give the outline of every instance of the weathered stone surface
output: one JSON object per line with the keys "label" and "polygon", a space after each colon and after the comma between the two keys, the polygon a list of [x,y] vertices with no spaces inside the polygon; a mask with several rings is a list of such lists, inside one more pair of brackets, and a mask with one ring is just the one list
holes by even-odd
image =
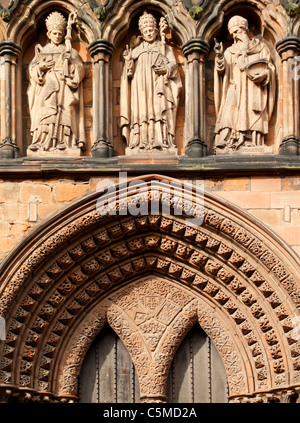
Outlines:
{"label": "weathered stone surface", "polygon": [[[273,111],[275,99],[275,68],[270,59],[269,49],[257,39],[250,39],[248,34],[249,30],[247,20],[240,16],[233,16],[228,23],[228,31],[233,36],[234,44],[224,52],[222,43],[216,43],[214,49],[216,53],[215,66],[215,104],[217,112],[217,118],[215,130],[216,135],[214,148],[216,154],[257,154],[272,153],[272,148],[264,145],[264,138],[268,131],[268,124]],[[219,79],[223,77],[223,83]]]}
{"label": "weathered stone surface", "polygon": [[[43,47],[39,43],[35,48],[35,56],[29,67],[30,85],[28,91],[28,95],[31,118],[31,126],[32,142],[27,151],[27,156],[38,157],[59,157],[64,156],[68,157],[80,156],[81,149],[85,146],[84,121],[83,95],[81,82],[85,74],[83,64],[76,50],[72,49],[71,42],[71,34],[72,26],[76,21],[78,15],[74,12],[70,13],[68,23],[60,12],[53,12],[46,18],[47,36],[50,42]],[[63,41],[65,36],[65,44]]]}
{"label": "weathered stone surface", "polygon": [[131,40],[130,45],[123,54],[125,62],[121,81],[120,126],[128,146],[125,154],[137,154],[136,151],[161,151],[167,154],[176,154],[175,139],[176,116],[180,92],[182,85],[173,50],[166,42],[165,32],[168,26],[165,18],[161,18],[159,25],[160,40],[158,36],[158,32],[156,20],[153,15],[146,12],[139,19],[139,29],[141,33],[141,40]]}

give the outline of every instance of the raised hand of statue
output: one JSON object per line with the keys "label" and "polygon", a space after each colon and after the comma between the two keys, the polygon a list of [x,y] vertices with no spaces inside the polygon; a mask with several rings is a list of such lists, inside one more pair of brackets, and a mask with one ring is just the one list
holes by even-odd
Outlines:
{"label": "raised hand of statue", "polygon": [[216,37],[214,40],[215,43],[214,50],[217,56],[219,57],[223,56],[224,50],[222,41],[221,43],[217,42]]}
{"label": "raised hand of statue", "polygon": [[128,61],[132,60],[132,52],[131,47],[130,49],[128,45],[126,45],[126,48],[124,52],[123,53],[123,57],[125,61]]}
{"label": "raised hand of statue", "polygon": [[127,76],[130,78],[132,78],[134,73],[134,63],[132,59],[132,50],[127,44],[124,52],[123,53],[123,57],[125,61],[125,65],[127,70]]}
{"label": "raised hand of statue", "polygon": [[168,25],[166,20],[163,16],[160,20],[159,25],[160,31],[161,37],[163,33],[168,29]]}

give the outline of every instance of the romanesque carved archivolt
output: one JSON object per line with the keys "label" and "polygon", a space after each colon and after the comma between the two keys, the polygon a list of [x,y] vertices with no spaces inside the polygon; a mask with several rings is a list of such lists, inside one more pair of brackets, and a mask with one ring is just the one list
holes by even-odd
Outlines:
{"label": "romanesque carved archivolt", "polygon": [[[295,340],[293,319],[300,305],[299,282],[291,260],[283,260],[274,240],[258,226],[255,231],[242,214],[238,222],[235,212],[219,207],[208,195],[204,212],[204,225],[197,227],[187,225],[184,219],[172,216],[100,217],[92,208],[93,201],[88,201],[86,211],[80,206],[80,212],[62,220],[68,222],[65,226],[58,222],[50,233],[39,236],[35,246],[15,273],[7,269],[10,278],[3,282],[0,301],[0,311],[7,321],[7,338],[1,347],[1,382],[13,386],[34,389],[38,392],[51,392],[55,395],[76,397],[77,376],[89,345],[106,318],[127,345],[137,367],[147,362],[155,375],[157,363],[161,361],[167,365],[185,333],[197,319],[214,342],[225,364],[231,395],[251,395],[258,391],[282,388],[300,383],[300,356],[299,341]],[[155,390],[151,389],[150,379],[142,379],[145,396],[157,395],[163,400],[165,375],[161,374]],[[194,304],[194,300],[201,301],[219,313],[208,318],[204,308]],[[105,309],[97,327],[92,326],[97,308],[101,303]],[[55,384],[58,370],[62,378],[59,385]],[[9,266],[16,267],[12,259]],[[86,317],[86,324],[81,320]]]}
{"label": "romanesque carved archivolt", "polygon": [[[106,313],[107,321],[123,341],[133,360],[139,379],[142,402],[157,402],[164,401],[166,397],[166,385],[171,362],[178,347],[187,333],[198,320],[197,312],[205,313],[207,320],[206,329],[210,328],[212,333],[216,327],[220,328],[220,334],[225,329],[213,318],[213,309],[209,309],[196,299],[193,294],[175,284],[154,276],[143,278],[119,290],[101,303],[97,308],[97,312],[93,312],[93,316],[98,316],[95,320],[89,317],[81,325],[71,344],[69,357],[64,366],[60,382],[61,392],[65,394],[71,394],[76,392],[77,381],[74,375],[78,374],[84,355],[81,351],[85,351],[91,342],[87,338],[88,333],[93,334],[103,326],[103,322],[98,318]],[[231,345],[230,335],[226,334],[219,343],[235,371],[235,378],[240,377],[244,380],[243,369],[233,365],[229,357],[233,358],[233,353],[230,349]],[[199,317],[200,322],[203,317]]]}
{"label": "romanesque carved archivolt", "polygon": [[35,56],[29,67],[30,85],[28,91],[29,106],[31,119],[31,126],[32,142],[26,153],[31,156],[72,155],[78,156],[85,144],[83,98],[82,87],[81,83],[85,75],[83,64],[77,52],[71,45],[71,29],[76,20],[76,12],[71,13],[67,22],[61,13],[53,12],[46,18],[47,35],[49,42],[43,47],[38,44],[35,49]]}
{"label": "romanesque carved archivolt", "polygon": [[199,303],[198,318],[199,323],[214,343],[224,361],[230,386],[230,391],[232,395],[239,392],[246,391],[247,389],[243,363],[242,362],[241,357],[236,354],[236,349],[232,342],[234,342],[231,336],[221,323],[216,317],[215,313],[204,304]]}
{"label": "romanesque carved archivolt", "polygon": [[[106,321],[105,313],[106,309],[104,305],[101,305],[101,307],[97,307],[89,316],[80,327],[73,340],[71,348],[68,352],[68,358],[64,364],[64,371],[60,374],[59,381],[61,388],[62,386],[61,393],[62,395],[66,394],[67,395],[75,390],[74,389],[77,385],[77,379],[82,363],[82,358],[87,352],[91,342],[99,331],[102,329]],[[46,390],[47,385],[43,385],[41,380],[40,385],[40,389]],[[46,352],[44,349],[44,355]]]}
{"label": "romanesque carved archivolt", "polygon": [[165,32],[167,28],[166,20],[161,18],[159,26],[159,38],[156,20],[153,15],[146,12],[139,19],[140,36],[131,41],[124,53],[125,64],[121,81],[121,102],[120,109],[122,133],[128,144],[127,154],[133,154],[143,151],[176,153],[175,142],[175,129],[179,95],[182,85],[173,49],[166,43]]}
{"label": "romanesque carved archivolt", "polygon": [[229,20],[228,29],[234,40],[234,44],[224,52],[222,43],[216,42],[215,47],[216,56],[215,63],[215,103],[217,114],[217,119],[215,129],[215,144],[214,148],[216,154],[229,154],[235,152],[273,152],[264,145],[264,139],[268,131],[269,121],[273,110],[275,98],[275,69],[270,59],[270,53],[266,45],[257,39],[248,37],[248,21],[240,16],[234,16]]}

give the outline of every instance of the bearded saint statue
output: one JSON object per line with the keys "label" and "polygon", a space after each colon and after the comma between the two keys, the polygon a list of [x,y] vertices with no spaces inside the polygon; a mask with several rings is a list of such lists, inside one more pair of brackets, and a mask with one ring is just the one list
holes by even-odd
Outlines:
{"label": "bearded saint statue", "polygon": [[121,96],[120,113],[122,134],[126,141],[129,148],[138,151],[151,150],[168,151],[174,147],[176,117],[179,99],[179,95],[182,85],[175,57],[172,48],[165,42],[165,31],[168,25],[163,17],[160,22],[160,38],[156,20],[153,15],[145,12],[139,19],[139,29],[141,34],[134,47],[127,47],[123,55],[125,62],[121,82]]}
{"label": "bearded saint statue", "polygon": [[223,44],[215,41],[214,49],[216,53],[214,82],[215,104],[217,115],[215,130],[215,152],[237,150],[244,147],[253,148],[264,146],[264,138],[268,131],[270,118],[274,107],[275,87],[275,68],[271,61],[268,47],[258,39],[249,37],[247,20],[240,16],[233,16],[228,23],[228,31],[233,37],[234,43],[223,53]]}
{"label": "bearded saint statue", "polygon": [[[63,155],[72,150],[80,154],[80,149],[84,147],[85,143],[82,81],[85,75],[83,64],[79,55],[71,45],[71,28],[76,19],[76,13],[70,14],[68,24],[62,14],[58,12],[53,12],[46,18],[47,36],[49,41],[43,48],[39,43],[35,49],[35,56],[29,67],[30,84],[28,91],[28,95],[31,123],[32,144],[28,147],[28,154],[33,155],[42,152],[55,152]],[[65,38],[66,28],[67,26],[67,34]]]}

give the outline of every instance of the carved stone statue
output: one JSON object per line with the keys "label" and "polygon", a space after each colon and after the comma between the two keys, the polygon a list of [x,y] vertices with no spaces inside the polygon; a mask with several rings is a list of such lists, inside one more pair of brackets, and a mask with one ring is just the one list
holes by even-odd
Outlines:
{"label": "carved stone statue", "polygon": [[214,150],[216,154],[247,153],[263,153],[272,152],[271,147],[264,146],[264,137],[268,133],[269,121],[274,107],[275,87],[275,69],[270,59],[270,52],[266,45],[257,39],[249,37],[247,20],[240,16],[234,16],[229,20],[228,27],[229,33],[233,35],[234,43],[224,53],[222,43],[215,42],[214,49],[216,53],[215,62],[214,88],[215,92],[215,103],[217,118],[215,129],[215,141]]}
{"label": "carved stone statue", "polygon": [[[75,12],[71,13],[67,22],[60,12],[52,12],[46,20],[47,34],[49,41],[43,48],[39,43],[35,49],[35,56],[29,67],[29,73],[30,83],[28,91],[29,109],[30,109],[32,142],[27,151],[27,155],[34,156],[63,155],[79,156],[81,151],[85,144],[82,83],[85,73],[83,65],[78,53],[71,47],[71,29],[76,19]],[[67,27],[67,33],[65,37]]]}
{"label": "carved stone statue", "polygon": [[[161,18],[158,32],[156,20],[153,15],[146,12],[139,19],[140,36],[134,39],[126,49],[123,56],[125,60],[121,83],[121,100],[120,109],[122,134],[127,142],[126,154],[136,154],[141,152],[178,154],[174,142],[176,117],[180,92],[182,85],[175,57],[172,48],[166,43],[165,36],[167,25],[165,19]],[[160,40],[158,36],[160,31]]]}

